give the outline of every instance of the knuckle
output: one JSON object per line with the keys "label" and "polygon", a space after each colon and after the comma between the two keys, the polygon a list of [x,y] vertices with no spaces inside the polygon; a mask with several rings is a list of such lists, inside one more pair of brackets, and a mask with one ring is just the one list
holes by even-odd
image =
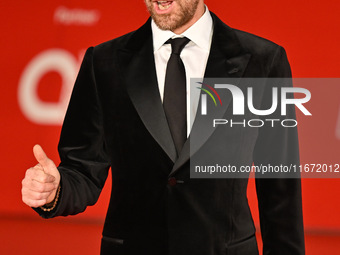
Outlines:
{"label": "knuckle", "polygon": [[28,180],[30,179],[25,179],[23,180],[22,181],[22,188],[28,189],[28,188],[32,187],[32,181]]}
{"label": "knuckle", "polygon": [[32,173],[32,169],[30,168],[26,170],[25,177],[26,178],[30,177]]}
{"label": "knuckle", "polygon": [[27,191],[26,188],[22,187],[21,192],[23,196],[25,195]]}
{"label": "knuckle", "polygon": [[36,175],[37,177],[37,172],[38,170],[34,167],[35,168],[31,168],[26,171],[26,177],[31,179],[35,177]]}

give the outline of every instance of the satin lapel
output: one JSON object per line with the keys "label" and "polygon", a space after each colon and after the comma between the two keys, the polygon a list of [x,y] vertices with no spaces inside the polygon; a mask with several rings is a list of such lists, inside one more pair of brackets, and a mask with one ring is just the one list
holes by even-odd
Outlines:
{"label": "satin lapel", "polygon": [[[235,80],[242,77],[249,61],[251,55],[243,50],[233,30],[216,17],[213,13],[211,13],[214,23],[214,31],[211,48],[205,73],[205,78],[235,78]],[[177,161],[175,163],[170,175],[173,175],[184,164],[191,158],[189,157],[198,151],[213,133],[214,129],[211,124],[211,126],[203,129],[201,123],[205,120],[198,110],[191,132],[190,136],[186,142]],[[227,93],[223,99],[223,105],[216,108],[216,110],[209,114],[209,119],[222,119],[230,104],[232,98],[230,93]],[[195,137],[195,141],[191,141],[191,136]],[[200,109],[201,101],[198,107]]]}
{"label": "satin lapel", "polygon": [[163,108],[159,92],[155,67],[153,51],[153,47],[150,20],[147,23],[133,34],[128,43],[126,48],[118,51],[118,55],[121,69],[126,83],[127,91],[135,108],[148,131],[167,154],[173,162],[176,160],[176,150],[171,135]]}

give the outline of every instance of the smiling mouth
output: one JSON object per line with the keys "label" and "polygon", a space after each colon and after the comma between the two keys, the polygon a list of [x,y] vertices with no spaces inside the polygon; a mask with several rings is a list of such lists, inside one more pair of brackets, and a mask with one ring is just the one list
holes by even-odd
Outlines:
{"label": "smiling mouth", "polygon": [[166,10],[170,8],[173,2],[174,1],[157,1],[158,7],[160,10]]}

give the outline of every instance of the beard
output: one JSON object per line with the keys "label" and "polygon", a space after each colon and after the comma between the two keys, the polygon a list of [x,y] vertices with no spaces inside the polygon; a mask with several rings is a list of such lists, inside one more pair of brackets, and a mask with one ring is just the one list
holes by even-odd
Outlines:
{"label": "beard", "polygon": [[157,26],[162,30],[174,30],[181,27],[190,21],[194,16],[198,8],[199,0],[177,0],[176,2],[178,9],[173,11],[169,14],[157,14],[154,8],[152,0],[144,0],[149,13]]}

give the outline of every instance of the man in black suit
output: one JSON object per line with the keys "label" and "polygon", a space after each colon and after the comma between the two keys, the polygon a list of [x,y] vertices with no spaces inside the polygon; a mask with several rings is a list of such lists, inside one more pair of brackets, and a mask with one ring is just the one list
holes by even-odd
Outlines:
{"label": "man in black suit", "polygon": [[[291,77],[290,68],[283,48],[262,38],[230,28],[209,11],[202,0],[190,0],[160,1],[144,0],[152,17],[142,27],[135,31],[87,50],[77,78],[64,122],[58,147],[61,161],[57,169],[37,144],[33,152],[39,164],[27,170],[22,189],[23,202],[35,209],[43,218],[80,213],[96,202],[104,184],[110,167],[112,171],[112,192],[103,232],[101,254],[133,255],[137,254],[174,255],[258,255],[254,226],[246,196],[248,178],[208,179],[190,179],[189,159],[196,156],[189,152],[190,132],[195,132],[196,121],[193,125],[187,120],[192,110],[197,111],[199,96],[180,111],[189,113],[179,132],[185,130],[188,141],[178,142],[168,112],[183,103],[176,103],[166,110],[169,63],[175,46],[167,44],[168,40],[184,36],[188,39],[177,54],[178,70],[184,67],[187,82],[190,77],[263,77],[268,78]],[[300,180],[296,178],[265,179],[257,177],[256,181],[264,255],[304,255],[304,243]],[[198,150],[209,151],[208,157],[225,149],[226,159],[246,165],[267,163],[298,164],[299,160],[296,128],[264,129],[237,132],[220,128],[203,135]],[[230,108],[228,103],[222,109],[222,117],[230,117]],[[286,114],[294,119],[294,109]]]}

